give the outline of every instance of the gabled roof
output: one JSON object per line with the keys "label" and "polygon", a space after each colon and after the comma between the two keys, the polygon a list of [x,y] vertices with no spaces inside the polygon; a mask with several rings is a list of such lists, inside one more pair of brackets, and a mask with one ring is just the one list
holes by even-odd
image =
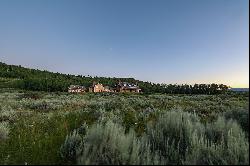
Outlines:
{"label": "gabled roof", "polygon": [[132,83],[124,82],[119,82],[118,85],[118,87],[125,89],[139,89],[139,86],[136,85]]}
{"label": "gabled roof", "polygon": [[100,83],[97,83],[95,82],[89,87],[92,88],[97,85],[99,85],[97,84],[104,86]]}
{"label": "gabled roof", "polygon": [[69,88],[70,90],[79,89],[87,89],[83,86],[77,85],[70,85]]}

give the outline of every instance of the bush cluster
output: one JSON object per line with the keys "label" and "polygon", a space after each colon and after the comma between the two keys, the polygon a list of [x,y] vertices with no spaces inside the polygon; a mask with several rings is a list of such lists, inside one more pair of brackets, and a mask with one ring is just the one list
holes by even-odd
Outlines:
{"label": "bush cluster", "polygon": [[198,116],[194,114],[174,110],[176,111],[163,112],[159,117],[158,120],[153,123],[148,123],[146,132],[141,136],[137,136],[134,130],[130,129],[127,133],[125,128],[121,124],[110,121],[97,123],[88,129],[85,135],[81,135],[75,132],[67,137],[64,144],[61,147],[64,159],[69,160],[73,163],[80,164],[119,164],[123,165],[128,164],[186,164],[249,164],[249,144],[244,133],[239,125],[233,121],[220,117],[215,122],[207,124],[201,124]]}

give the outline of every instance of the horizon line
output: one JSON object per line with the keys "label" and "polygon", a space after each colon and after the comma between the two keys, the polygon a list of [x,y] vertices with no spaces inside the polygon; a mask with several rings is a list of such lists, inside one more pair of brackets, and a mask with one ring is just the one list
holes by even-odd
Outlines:
{"label": "horizon line", "polygon": [[38,67],[39,68],[28,67],[25,65],[13,64],[9,64],[2,61],[0,61],[0,62],[5,64],[7,65],[20,66],[24,68],[31,69],[39,70],[43,71],[47,71],[47,72],[63,74],[68,75],[72,75],[76,76],[80,75],[86,77],[92,77],[90,78],[96,77],[113,78],[118,78],[116,79],[123,78],[131,78],[136,80],[139,81],[147,82],[155,84],[165,84],[170,85],[168,84],[179,85],[183,85],[181,84],[186,85],[184,84],[188,85],[203,84],[222,84],[228,86],[230,88],[244,88],[249,89],[249,85],[248,87],[232,87],[232,86],[221,83],[165,83],[161,82],[163,83],[149,81],[147,80],[143,80],[143,79],[141,80],[137,79],[134,77],[116,77],[104,76],[100,76],[96,75],[94,76],[87,74],[89,75],[83,75],[78,73],[78,74],[69,73],[65,72],[67,73],[61,73],[57,71],[48,70],[46,69],[42,69]]}

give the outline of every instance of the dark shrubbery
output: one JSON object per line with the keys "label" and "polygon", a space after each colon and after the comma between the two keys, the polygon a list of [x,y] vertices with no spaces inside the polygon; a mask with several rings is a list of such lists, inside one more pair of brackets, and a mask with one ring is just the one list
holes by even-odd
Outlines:
{"label": "dark shrubbery", "polygon": [[241,126],[243,130],[249,133],[249,109],[234,109],[236,110],[231,110],[224,113],[225,118],[228,119],[232,119],[237,121]]}

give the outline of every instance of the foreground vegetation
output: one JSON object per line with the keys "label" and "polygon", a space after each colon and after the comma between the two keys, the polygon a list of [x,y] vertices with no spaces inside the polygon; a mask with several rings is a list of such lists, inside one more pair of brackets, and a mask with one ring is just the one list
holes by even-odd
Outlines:
{"label": "foreground vegetation", "polygon": [[59,92],[54,93],[26,91],[2,88],[0,92],[0,164],[249,164],[249,122],[248,93],[242,94],[198,95],[135,94],[87,93],[82,95]]}

